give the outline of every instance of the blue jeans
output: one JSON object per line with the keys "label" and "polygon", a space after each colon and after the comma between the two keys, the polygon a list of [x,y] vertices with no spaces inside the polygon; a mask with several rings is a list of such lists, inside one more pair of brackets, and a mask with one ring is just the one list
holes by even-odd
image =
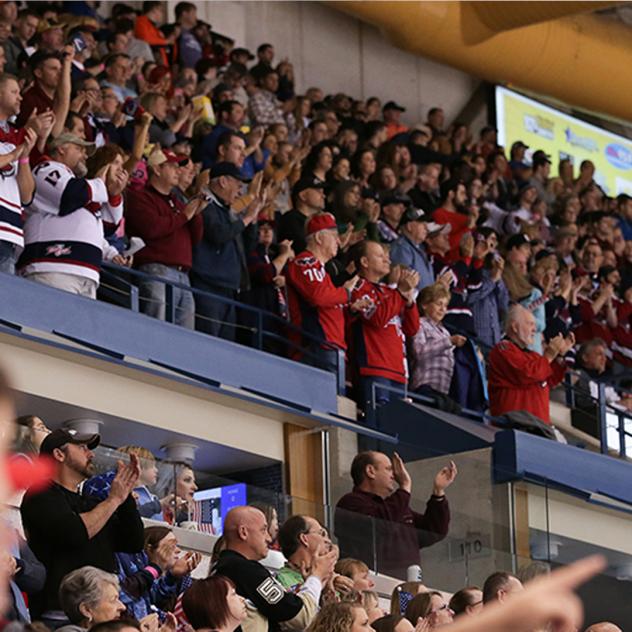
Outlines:
{"label": "blue jeans", "polygon": [[[211,296],[198,295],[196,299],[197,305],[197,312],[195,323],[196,330],[202,332],[231,341],[235,341],[237,317],[235,305],[216,299]],[[207,283],[194,276],[192,285],[197,289],[238,301],[238,294],[236,290],[213,285]]]}
{"label": "blue jeans", "polygon": [[15,265],[17,257],[16,254],[17,247],[14,243],[0,240],[0,272],[11,274],[15,274]]}
{"label": "blue jeans", "polygon": [[[158,281],[142,280],[139,285],[140,311],[145,314],[161,320],[166,320],[166,294],[165,283]],[[175,307],[175,324],[191,329],[194,329],[195,304],[192,292],[173,286],[173,300]],[[154,263],[139,266],[139,270],[147,274],[190,286],[188,273],[162,264]]]}
{"label": "blue jeans", "polygon": [[[369,427],[376,428],[375,410],[371,409],[374,402],[376,408],[398,398],[399,394],[392,391],[379,388],[380,384],[404,390],[405,385],[399,383],[384,377],[374,376],[366,376],[360,378],[360,391],[362,400],[360,404],[364,408],[366,422]],[[373,388],[375,384],[375,397],[373,400]]]}

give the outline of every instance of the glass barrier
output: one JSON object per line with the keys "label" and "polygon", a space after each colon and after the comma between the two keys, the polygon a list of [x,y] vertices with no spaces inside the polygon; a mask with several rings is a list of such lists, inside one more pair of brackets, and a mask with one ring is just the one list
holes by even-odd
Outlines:
{"label": "glass barrier", "polygon": [[[492,481],[492,449],[484,448],[473,452],[454,454],[433,454],[428,448],[423,458],[407,459],[406,466],[412,480],[411,509],[427,516],[414,524],[396,524],[335,507],[338,500],[353,488],[347,465],[340,465],[341,471],[330,468],[331,503],[324,505],[224,477],[193,470],[182,464],[148,460],[142,461],[144,490],[136,491],[138,503],[147,499],[147,516],[213,537],[203,549],[207,558],[201,574],[208,572],[208,555],[217,536],[221,535],[223,519],[232,506],[256,502],[265,510],[265,506],[274,508],[280,523],[295,512],[314,516],[326,527],[341,550],[341,557],[353,557],[365,561],[383,600],[387,600],[396,585],[404,581],[419,581],[428,587],[452,593],[467,585],[481,586],[491,573],[499,570],[530,574],[569,563],[592,553],[601,552],[608,558],[608,570],[581,590],[590,622],[605,619],[621,622],[632,620],[632,605],[623,596],[632,578],[632,546],[627,543],[632,520],[630,514],[573,497],[546,481],[525,481],[497,484]],[[450,508],[449,527],[445,535],[445,507],[431,497],[435,475],[452,459],[460,472],[446,493]],[[115,450],[99,446],[94,460],[96,480],[107,481],[123,454]],[[403,454],[419,451],[419,447],[400,442],[397,449]],[[605,595],[622,595],[621,599],[606,599]],[[276,567],[284,561],[276,555]],[[89,480],[83,487],[88,492]]]}

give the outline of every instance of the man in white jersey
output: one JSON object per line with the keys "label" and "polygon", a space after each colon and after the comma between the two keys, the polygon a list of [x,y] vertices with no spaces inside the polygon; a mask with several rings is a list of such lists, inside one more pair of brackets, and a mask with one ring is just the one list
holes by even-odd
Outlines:
{"label": "man in white jersey", "polygon": [[26,277],[53,287],[95,299],[98,285],[104,235],[103,220],[116,226],[123,216],[123,203],[121,194],[127,183],[127,174],[123,168],[123,158],[118,153],[114,160],[98,171],[97,177],[90,179],[81,176],[86,173],[86,151],[94,152],[94,144],[65,132],[50,143],[50,158],[38,164],[34,170],[36,192],[32,203],[27,207],[24,230],[25,248],[18,263],[19,271]]}
{"label": "man in white jersey", "polygon": [[31,171],[28,157],[37,139],[37,133],[32,129],[16,129],[9,124],[9,119],[19,113],[22,97],[17,79],[11,75],[0,73],[0,272],[14,274],[16,258],[24,244],[23,235],[22,205],[30,202],[33,196],[35,185]]}

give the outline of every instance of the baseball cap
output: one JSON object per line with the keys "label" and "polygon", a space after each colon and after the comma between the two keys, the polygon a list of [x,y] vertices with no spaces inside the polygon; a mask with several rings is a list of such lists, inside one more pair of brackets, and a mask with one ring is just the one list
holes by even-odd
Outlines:
{"label": "baseball cap", "polygon": [[532,164],[535,164],[537,162],[541,164],[545,162],[551,163],[550,157],[551,158],[550,154],[548,154],[543,150],[536,150],[532,156]]}
{"label": "baseball cap", "polygon": [[235,48],[230,52],[229,56],[231,60],[235,57],[239,55],[246,55],[248,60],[252,60],[256,57],[246,48],[240,47],[236,48]]}
{"label": "baseball cap", "polygon": [[96,151],[96,147],[95,143],[87,141],[74,134],[68,133],[63,133],[49,141],[49,146],[52,150],[66,143],[71,143],[86,148],[86,152],[91,155]]}
{"label": "baseball cap", "polygon": [[210,171],[210,179],[214,179],[223,176],[229,176],[246,183],[251,181],[250,179],[243,176],[239,167],[237,167],[234,163],[223,161],[214,164]]}
{"label": "baseball cap", "polygon": [[530,147],[523,142],[524,141],[518,140],[512,144],[511,149],[512,152],[518,149],[527,149]]}
{"label": "baseball cap", "polygon": [[337,224],[334,216],[330,213],[320,213],[311,217],[308,221],[306,227],[306,236],[313,234],[322,230],[337,230]]}
{"label": "baseball cap", "polygon": [[394,101],[389,101],[383,106],[382,110],[383,112],[387,110],[397,110],[401,112],[405,112],[406,108],[398,104]]}
{"label": "baseball cap", "polygon": [[422,209],[418,208],[408,208],[405,212],[401,219],[400,224],[401,225],[414,221],[427,221],[428,218]]}
{"label": "baseball cap", "polygon": [[318,178],[314,177],[303,177],[298,180],[294,185],[292,191],[292,195],[295,196],[301,192],[307,189],[325,189],[326,183]]}
{"label": "baseball cap", "polygon": [[179,166],[183,166],[188,163],[189,159],[185,156],[180,156],[180,157],[173,152],[167,149],[152,152],[149,157],[148,162],[148,167],[155,167],[163,164],[167,162],[176,164]]}
{"label": "baseball cap", "polygon": [[506,244],[506,248],[508,251],[515,248],[519,248],[524,245],[530,245],[530,240],[522,233],[513,235],[507,240]]}
{"label": "baseball cap", "polygon": [[61,447],[69,443],[80,445],[85,444],[91,451],[100,444],[100,434],[81,434],[72,429],[61,428],[52,431],[42,442],[40,449],[40,454],[52,454],[53,450]]}
{"label": "baseball cap", "polygon": [[428,232],[428,236],[432,237],[437,236],[440,234],[449,234],[452,228],[451,224],[439,224],[433,221],[429,221],[427,225]]}
{"label": "baseball cap", "polygon": [[406,195],[401,194],[396,192],[394,193],[388,193],[382,198],[381,203],[381,207],[386,206],[390,204],[403,204],[407,205],[407,206],[411,204],[411,199]]}

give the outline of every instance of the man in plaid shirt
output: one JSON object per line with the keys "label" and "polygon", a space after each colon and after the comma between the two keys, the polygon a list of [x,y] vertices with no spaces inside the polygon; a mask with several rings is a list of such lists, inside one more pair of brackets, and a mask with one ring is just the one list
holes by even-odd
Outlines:
{"label": "man in plaid shirt", "polygon": [[260,89],[250,98],[249,103],[250,116],[253,125],[268,126],[277,123],[284,123],[283,109],[281,103],[276,96],[279,84],[279,78],[277,73],[273,70],[269,68],[262,76],[259,82]]}

